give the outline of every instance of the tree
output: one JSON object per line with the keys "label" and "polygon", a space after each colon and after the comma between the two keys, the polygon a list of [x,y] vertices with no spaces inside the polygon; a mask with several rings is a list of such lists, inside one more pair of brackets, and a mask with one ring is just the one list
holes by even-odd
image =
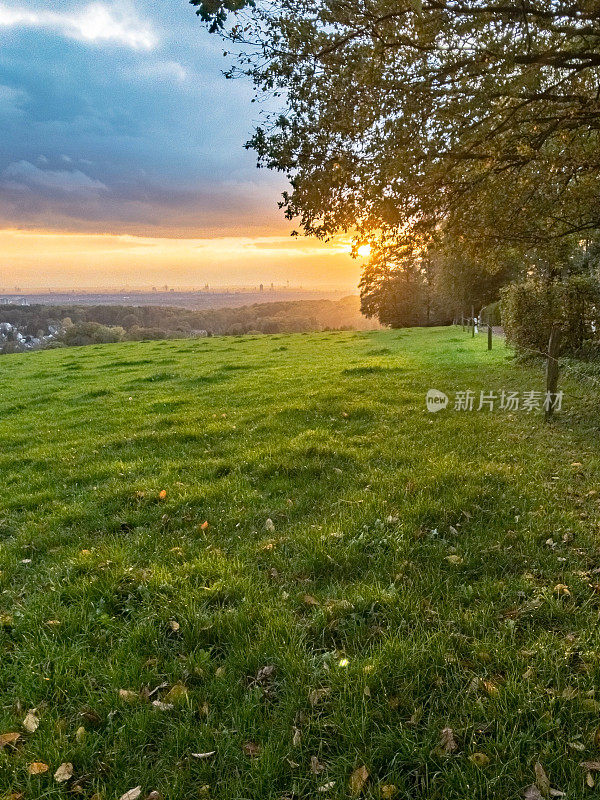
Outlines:
{"label": "tree", "polygon": [[600,5],[597,0],[314,0],[273,0],[255,5],[241,0],[191,0],[201,17],[232,42],[238,55],[229,75],[247,74],[254,83],[257,97],[275,96],[277,111],[267,111],[248,145],[257,151],[260,164],[285,172],[291,185],[281,204],[290,219],[298,217],[303,231],[325,238],[340,230],[355,230],[359,239],[384,236],[401,242],[413,233],[434,240],[440,229],[462,235],[483,251],[508,244],[523,251],[544,248],[567,236],[579,237],[600,227],[598,172],[600,168]]}

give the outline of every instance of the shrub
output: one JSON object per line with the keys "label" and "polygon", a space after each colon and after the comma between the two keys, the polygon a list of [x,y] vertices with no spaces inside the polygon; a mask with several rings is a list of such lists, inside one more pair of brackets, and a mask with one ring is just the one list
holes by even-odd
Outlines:
{"label": "shrub", "polygon": [[587,342],[600,339],[600,283],[590,276],[576,275],[557,282],[546,283],[533,279],[509,285],[502,291],[501,312],[506,338],[520,356],[536,353],[546,354],[552,324],[559,321],[562,325],[561,354],[573,354]]}

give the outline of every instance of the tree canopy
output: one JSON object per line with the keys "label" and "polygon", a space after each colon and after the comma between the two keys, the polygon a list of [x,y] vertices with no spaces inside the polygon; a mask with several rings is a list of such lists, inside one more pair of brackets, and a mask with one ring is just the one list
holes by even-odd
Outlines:
{"label": "tree canopy", "polygon": [[392,238],[419,231],[426,236],[443,226],[469,238],[541,246],[560,237],[597,230],[600,219],[598,192],[600,105],[600,0],[497,0],[274,0],[252,4],[237,0],[191,0],[205,20],[234,43],[237,56],[230,75],[245,73],[253,80],[258,97],[276,96],[248,145],[256,150],[261,164],[285,172],[291,184],[281,203],[290,219],[298,217],[305,232],[325,237],[341,229],[356,229],[365,236],[376,230]]}

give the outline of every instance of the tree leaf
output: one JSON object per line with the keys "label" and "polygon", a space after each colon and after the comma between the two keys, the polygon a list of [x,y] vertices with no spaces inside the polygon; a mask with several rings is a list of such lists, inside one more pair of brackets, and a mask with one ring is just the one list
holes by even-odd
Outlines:
{"label": "tree leaf", "polygon": [[60,765],[54,774],[54,778],[57,782],[62,783],[68,781],[73,775],[74,769],[73,764],[69,762],[65,762]]}
{"label": "tree leaf", "polygon": [[469,756],[469,760],[476,765],[480,767],[483,767],[489,764],[490,760],[486,754],[479,752],[475,752]]}
{"label": "tree leaf", "polygon": [[196,759],[201,760],[205,760],[210,758],[216,754],[215,750],[211,751],[209,751],[201,753],[191,753],[191,756]]}
{"label": "tree leaf", "polygon": [[536,781],[536,785],[544,798],[548,798],[550,793],[550,781],[544,769],[539,761],[537,761],[534,766]]}
{"label": "tree leaf", "polygon": [[19,739],[21,738],[21,734],[17,732],[7,732],[9,733],[0,734],[0,750],[6,746],[14,746]]}
{"label": "tree leaf", "polygon": [[349,789],[352,796],[358,796],[362,791],[369,777],[369,772],[364,764],[353,771],[349,780]]}
{"label": "tree leaf", "polygon": [[36,775],[45,773],[49,770],[49,766],[43,762],[32,762],[28,767],[28,771],[30,775]]}
{"label": "tree leaf", "polygon": [[138,786],[132,789],[131,789],[121,796],[118,800],[136,800],[140,797],[141,793],[141,786]]}
{"label": "tree leaf", "polygon": [[27,714],[23,722],[23,726],[28,732],[33,733],[39,728],[40,721],[37,715],[32,708]]}
{"label": "tree leaf", "polygon": [[453,730],[449,727],[443,727],[441,734],[441,746],[443,750],[447,753],[452,753],[458,749],[458,745],[455,739]]}

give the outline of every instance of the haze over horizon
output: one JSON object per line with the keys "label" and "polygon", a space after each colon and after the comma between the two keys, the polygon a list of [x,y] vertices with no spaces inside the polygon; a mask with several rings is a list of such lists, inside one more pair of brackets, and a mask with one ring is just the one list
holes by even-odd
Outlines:
{"label": "haze over horizon", "polygon": [[205,31],[186,0],[169,0],[150,5],[137,0],[59,0],[50,9],[42,0],[0,0],[0,125],[2,140],[0,155],[0,286],[31,288],[71,286],[82,288],[167,284],[175,288],[205,285],[301,284],[305,287],[356,289],[361,263],[349,256],[349,241],[342,239],[326,244],[308,238],[289,238],[292,227],[276,206],[285,181],[280,176],[255,168],[255,156],[243,147],[259,114],[246,83],[226,80],[220,72],[224,65],[221,42]]}

